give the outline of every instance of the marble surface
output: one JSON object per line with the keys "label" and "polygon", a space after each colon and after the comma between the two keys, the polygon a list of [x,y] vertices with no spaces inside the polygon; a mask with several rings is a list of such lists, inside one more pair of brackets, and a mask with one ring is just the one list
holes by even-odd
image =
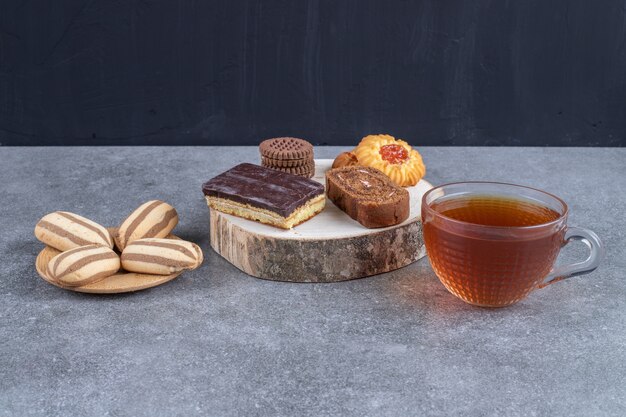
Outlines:
{"label": "marble surface", "polygon": [[[551,285],[510,308],[491,310],[468,306],[447,292],[434,275],[426,258],[398,271],[364,279],[332,284],[298,284],[264,281],[244,275],[213,252],[208,243],[208,213],[201,191],[202,182],[237,163],[258,161],[256,148],[5,148],[0,148],[0,224],[3,235],[0,241],[0,416],[191,416],[195,415],[244,416],[403,416],[407,415],[626,416],[626,259],[624,215],[626,204],[626,149],[494,148],[422,148],[428,171],[426,178],[434,184],[470,179],[515,182],[544,189],[565,198],[571,209],[570,223],[597,231],[608,249],[602,266],[592,274]],[[106,225],[116,225],[140,203],[156,197],[175,205],[182,219],[175,233],[200,244],[205,252],[204,266],[160,287],[126,295],[95,296],[69,292],[47,284],[35,274],[34,259],[41,247],[32,234],[38,218],[53,210],[70,210]],[[567,262],[585,255],[583,244],[567,248],[559,261]],[[346,148],[316,148],[316,158],[330,158]]]}

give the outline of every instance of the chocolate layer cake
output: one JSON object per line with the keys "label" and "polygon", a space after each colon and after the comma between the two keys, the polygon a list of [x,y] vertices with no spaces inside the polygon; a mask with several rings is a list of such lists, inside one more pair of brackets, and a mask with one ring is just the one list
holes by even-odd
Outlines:
{"label": "chocolate layer cake", "polygon": [[222,212],[257,221],[285,229],[289,229],[309,219],[319,213],[324,207],[325,203],[324,186],[316,181],[268,168],[247,163],[243,163],[217,176],[203,184],[203,192],[210,207]]}
{"label": "chocolate layer cake", "polygon": [[326,174],[326,189],[328,198],[342,210],[346,212],[349,216],[367,228],[377,228],[395,225],[400,223],[408,218],[410,211],[410,197],[407,190],[398,186],[379,170],[373,168],[358,166],[347,166],[329,170]]}

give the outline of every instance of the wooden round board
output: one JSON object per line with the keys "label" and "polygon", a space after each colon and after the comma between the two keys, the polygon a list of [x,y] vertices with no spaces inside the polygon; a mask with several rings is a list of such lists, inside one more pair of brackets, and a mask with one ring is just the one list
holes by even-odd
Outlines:
{"label": "wooden round board", "polygon": [[[78,292],[100,294],[110,294],[123,293],[137,291],[157,286],[172,280],[180,275],[183,271],[170,275],[155,275],[134,273],[121,270],[117,273],[102,280],[91,284],[77,287],[66,286],[47,276],[47,265],[52,258],[62,252],[47,245],[38,255],[36,259],[36,269],[39,275],[47,282],[61,288]],[[177,236],[169,235],[167,239],[179,239]],[[113,228],[108,229],[112,233],[116,230]]]}
{"label": "wooden round board", "polygon": [[[351,218],[328,200],[324,209],[320,214],[290,230],[284,230],[210,209],[210,242],[213,249],[236,267],[255,277],[280,281],[303,282],[336,282],[369,276],[391,271],[407,265],[425,256],[421,219],[421,200],[424,193],[433,187],[423,179],[416,186],[407,188],[411,197],[411,206],[409,218],[399,225],[380,229],[367,229]],[[332,167],[332,160],[316,160],[315,180],[325,184],[325,172]]]}

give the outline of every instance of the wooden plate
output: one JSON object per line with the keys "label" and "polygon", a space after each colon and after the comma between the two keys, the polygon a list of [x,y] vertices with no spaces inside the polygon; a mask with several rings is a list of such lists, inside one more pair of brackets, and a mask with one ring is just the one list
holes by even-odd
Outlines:
{"label": "wooden plate", "polygon": [[[155,275],[134,273],[121,270],[117,273],[98,282],[82,286],[76,287],[65,286],[49,277],[46,272],[49,261],[62,251],[46,246],[38,255],[36,259],[36,269],[39,275],[47,282],[61,288],[78,292],[100,294],[113,294],[137,291],[157,286],[172,280],[181,274],[183,271],[168,275]],[[167,239],[181,239],[174,235],[168,235]],[[116,227],[107,229],[112,233],[116,232]]]}
{"label": "wooden plate", "polygon": [[[367,229],[352,219],[327,199],[325,209],[321,213],[291,230],[284,230],[210,209],[210,242],[214,250],[238,268],[252,276],[273,280],[299,282],[333,282],[359,278],[391,271],[412,263],[425,255],[422,233],[421,216],[421,199],[425,192],[432,188],[431,184],[423,180],[415,186],[407,188],[411,197],[410,217],[400,225],[379,229]],[[332,167],[332,160],[316,160],[316,172],[313,179],[325,184],[325,172]]]}

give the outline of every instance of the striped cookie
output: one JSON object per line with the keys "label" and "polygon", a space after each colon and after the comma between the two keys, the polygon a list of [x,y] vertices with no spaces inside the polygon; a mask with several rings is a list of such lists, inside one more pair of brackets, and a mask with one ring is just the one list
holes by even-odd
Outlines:
{"label": "striped cookie", "polygon": [[120,268],[120,258],[113,250],[107,247],[94,245],[88,245],[79,247],[63,252],[52,258],[48,264],[47,272],[50,278],[55,280],[66,286],[80,286],[85,285],[99,281],[116,273]]}
{"label": "striped cookie", "polygon": [[178,222],[178,216],[176,210],[170,205],[162,201],[154,200],[143,204],[130,214],[119,227],[115,238],[115,242],[119,250],[123,251],[127,244],[135,240],[145,238],[159,238],[166,237],[174,228]]}
{"label": "striped cookie", "polygon": [[58,211],[48,214],[39,220],[35,228],[34,232],[37,239],[49,246],[62,251],[92,244],[113,248],[113,240],[107,229],[96,223],[79,215],[63,211]]}
{"label": "striped cookie", "polygon": [[203,255],[199,246],[191,242],[182,240],[168,239],[148,238],[136,240],[128,244],[122,253],[121,258],[122,267],[128,271],[140,273],[163,275],[169,275],[187,269],[195,269],[203,262]]}

